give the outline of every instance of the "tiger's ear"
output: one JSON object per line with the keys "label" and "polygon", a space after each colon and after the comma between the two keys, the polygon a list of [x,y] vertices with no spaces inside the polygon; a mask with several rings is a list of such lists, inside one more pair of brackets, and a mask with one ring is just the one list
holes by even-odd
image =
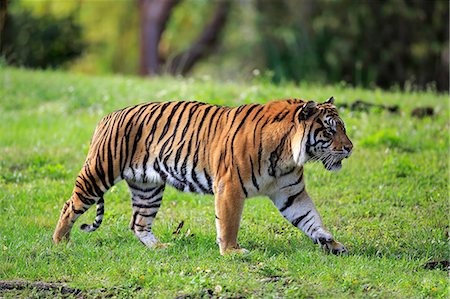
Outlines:
{"label": "tiger's ear", "polygon": [[317,104],[313,101],[309,101],[303,105],[301,110],[299,114],[299,121],[306,120],[314,114],[316,110],[316,106]]}
{"label": "tiger's ear", "polygon": [[335,100],[333,96],[332,95],[329,99],[324,102],[324,104],[334,104]]}

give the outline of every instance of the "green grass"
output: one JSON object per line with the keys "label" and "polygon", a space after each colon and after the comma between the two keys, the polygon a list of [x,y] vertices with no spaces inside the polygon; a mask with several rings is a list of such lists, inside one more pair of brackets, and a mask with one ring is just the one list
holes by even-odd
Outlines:
{"label": "green grass", "polygon": [[[389,92],[334,86],[299,85],[288,84],[276,86],[262,80],[244,84],[211,81],[206,78],[195,79],[106,77],[95,77],[57,72],[0,68],[0,280],[20,279],[30,281],[63,282],[74,288],[81,289],[86,296],[141,297],[172,298],[183,295],[250,298],[349,297],[414,298],[428,297],[449,298],[449,280],[447,271],[423,269],[423,264],[429,261],[449,259],[448,228],[449,221],[448,182],[449,117],[448,96],[431,92],[415,93]],[[233,105],[255,102],[262,103],[274,98],[297,97],[324,100],[333,94],[339,103],[349,103],[358,98],[375,103],[396,104],[400,106],[400,115],[381,111],[363,112],[342,111],[341,115],[347,125],[348,132],[355,145],[353,156],[344,162],[342,171],[335,173],[326,172],[319,163],[306,166],[306,177],[308,190],[329,229],[351,252],[349,256],[338,257],[324,254],[305,236],[287,223],[267,198],[249,199],[246,204],[239,239],[241,244],[252,252],[247,255],[221,257],[215,241],[213,197],[181,193],[169,187],[165,193],[165,199],[154,225],[154,232],[162,241],[172,243],[170,248],[163,250],[148,250],[136,239],[128,228],[131,212],[129,195],[125,184],[120,183],[106,195],[105,221],[98,231],[87,235],[74,227],[71,243],[56,246],[51,243],[51,236],[63,204],[71,193],[76,175],[83,163],[95,124],[105,113],[130,105],[151,100],[195,99],[211,103]],[[438,115],[434,118],[418,119],[409,117],[410,110],[423,105],[433,106]],[[19,291],[0,290],[0,296],[51,297],[52,293],[30,289]],[[92,208],[75,225],[94,220],[95,212]],[[186,222],[180,235],[171,234],[181,221]]]}

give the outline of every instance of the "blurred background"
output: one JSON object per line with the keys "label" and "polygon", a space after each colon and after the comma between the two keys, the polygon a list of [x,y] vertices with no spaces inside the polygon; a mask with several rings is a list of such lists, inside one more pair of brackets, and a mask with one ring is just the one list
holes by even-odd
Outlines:
{"label": "blurred background", "polygon": [[443,0],[176,0],[0,0],[0,42],[1,64],[34,68],[56,68],[76,72],[97,74],[116,73],[146,76],[165,75],[213,77],[218,80],[249,80],[259,76],[276,83],[287,82],[341,83],[355,86],[408,89],[429,89],[446,92],[449,88],[449,1]]}

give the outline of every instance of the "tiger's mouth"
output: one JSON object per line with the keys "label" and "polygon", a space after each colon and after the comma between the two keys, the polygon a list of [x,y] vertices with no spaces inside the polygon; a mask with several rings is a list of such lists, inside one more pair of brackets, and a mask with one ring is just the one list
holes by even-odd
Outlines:
{"label": "tiger's mouth", "polygon": [[322,161],[323,164],[326,169],[326,170],[331,171],[337,171],[341,169],[342,167],[342,160],[340,160],[338,161],[330,162]]}
{"label": "tiger's mouth", "polygon": [[339,152],[340,153],[334,153],[330,155],[326,155],[321,161],[323,164],[326,170],[331,171],[339,171],[342,167],[342,160],[343,160],[350,157],[351,152],[347,153],[343,153]]}

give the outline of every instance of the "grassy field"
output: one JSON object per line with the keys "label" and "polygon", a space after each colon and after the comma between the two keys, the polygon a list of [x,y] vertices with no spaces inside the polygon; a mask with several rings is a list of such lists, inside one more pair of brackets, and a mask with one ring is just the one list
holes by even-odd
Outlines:
{"label": "grassy field", "polygon": [[[449,273],[441,269],[426,269],[422,266],[429,261],[449,260],[449,198],[448,191],[449,97],[431,92],[424,93],[356,89],[343,86],[285,85],[275,86],[261,79],[245,84],[213,81],[207,78],[187,79],[162,78],[149,80],[121,77],[94,77],[56,72],[36,72],[6,68],[0,68],[0,280],[62,283],[82,292],[63,294],[61,288],[47,291],[29,286],[21,290],[7,290],[0,285],[0,297],[80,296],[180,298],[213,297],[256,298],[347,297],[417,298],[430,297],[449,298]],[[173,244],[167,249],[149,250],[141,244],[128,228],[131,211],[129,195],[125,183],[119,183],[105,197],[105,221],[98,231],[88,234],[76,228],[82,223],[92,221],[95,216],[93,208],[77,222],[70,243],[59,246],[52,245],[51,236],[63,204],[71,193],[76,175],[83,163],[95,124],[103,115],[113,110],[141,102],[180,99],[193,99],[216,104],[236,105],[255,102],[262,103],[275,98],[299,97],[323,101],[333,94],[340,104],[360,99],[371,102],[399,105],[400,113],[396,114],[377,109],[362,113],[345,109],[340,112],[355,147],[352,156],[338,173],[327,172],[320,164],[309,164],[305,171],[308,190],[329,229],[351,251],[348,256],[325,255],[309,239],[286,222],[267,197],[247,200],[239,237],[241,244],[251,252],[246,255],[220,256],[215,237],[213,197],[178,192],[171,188],[166,189],[164,202],[154,225],[154,232],[161,240]],[[419,119],[409,116],[413,108],[430,105],[438,114],[434,117]],[[172,234],[182,220],[185,224],[179,234]]]}

